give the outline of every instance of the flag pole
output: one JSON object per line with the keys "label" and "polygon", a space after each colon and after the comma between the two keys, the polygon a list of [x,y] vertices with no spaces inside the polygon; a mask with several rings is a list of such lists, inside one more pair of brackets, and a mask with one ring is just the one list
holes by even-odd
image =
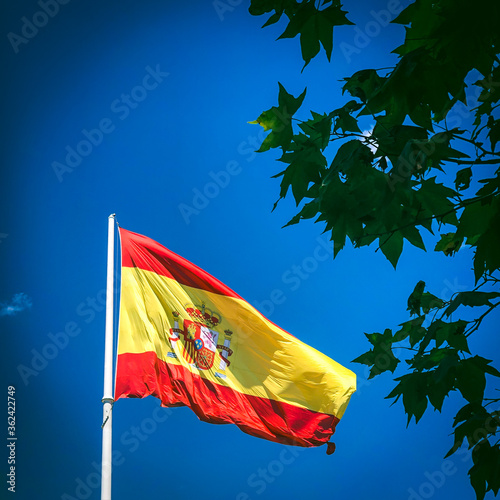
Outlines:
{"label": "flag pole", "polygon": [[105,332],[104,375],[104,386],[102,402],[103,406],[102,441],[101,489],[101,500],[111,500],[112,445],[112,409],[114,401],[113,394],[113,325],[114,273],[114,244],[115,222],[115,214],[111,214],[108,218],[108,237],[107,270],[106,309]]}

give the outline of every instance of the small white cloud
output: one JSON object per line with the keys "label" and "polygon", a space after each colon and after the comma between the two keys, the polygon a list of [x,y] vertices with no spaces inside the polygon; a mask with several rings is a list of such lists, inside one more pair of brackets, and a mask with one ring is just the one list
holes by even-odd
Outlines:
{"label": "small white cloud", "polygon": [[371,151],[375,154],[377,150],[378,146],[378,145],[372,135],[374,127],[372,126],[371,128],[362,132],[362,135],[367,138],[371,138],[369,144],[367,144]]}
{"label": "small white cloud", "polygon": [[16,293],[12,298],[10,302],[0,302],[0,316],[12,316],[32,307],[32,301],[30,297],[24,293]]}

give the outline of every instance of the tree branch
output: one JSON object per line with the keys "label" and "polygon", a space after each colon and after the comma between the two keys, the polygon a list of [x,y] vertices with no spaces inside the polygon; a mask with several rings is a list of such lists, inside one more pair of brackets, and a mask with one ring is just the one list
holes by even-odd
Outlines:
{"label": "tree branch", "polygon": [[498,306],[500,305],[500,301],[491,306],[486,312],[481,315],[478,319],[474,320],[474,324],[472,328],[468,331],[464,333],[465,337],[469,337],[472,333],[478,329],[481,323],[486,316],[494,309]]}
{"label": "tree branch", "polygon": [[453,208],[441,214],[428,217],[421,219],[415,220],[409,223],[398,227],[392,230],[381,233],[377,233],[367,234],[361,236],[355,241],[368,237],[378,237],[386,235],[391,235],[398,231],[407,227],[421,225],[423,225],[420,223],[430,220],[441,218],[460,209],[472,204],[482,201],[491,197],[496,196],[495,193],[491,193],[482,197],[473,198],[468,200],[464,200]]}
{"label": "tree branch", "polygon": [[467,161],[455,159],[447,159],[444,161],[455,163],[459,165],[465,165],[486,164],[500,164],[500,157],[499,159],[481,160],[476,159],[476,160]]}

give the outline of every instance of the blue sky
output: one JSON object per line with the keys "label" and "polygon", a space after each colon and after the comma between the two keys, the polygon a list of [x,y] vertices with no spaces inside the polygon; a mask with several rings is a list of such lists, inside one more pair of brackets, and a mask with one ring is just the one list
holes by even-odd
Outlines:
{"label": "blue sky", "polygon": [[[121,400],[114,407],[114,498],[231,499],[303,498],[474,499],[466,473],[472,463],[465,449],[443,461],[451,444],[451,420],[462,401],[455,394],[447,400],[442,414],[428,412],[419,424],[407,426],[402,406],[384,399],[393,386],[389,374],[367,381],[367,369],[350,361],[369,349],[363,332],[381,331],[407,320],[406,299],[421,278],[435,294],[445,299],[473,284],[469,249],[461,250],[454,259],[406,247],[396,271],[375,248],[345,249],[334,261],[323,252],[327,239],[320,226],[311,223],[280,229],[295,213],[293,200],[285,200],[270,214],[280,183],[269,177],[279,171],[275,153],[254,154],[264,135],[260,127],[246,123],[277,103],[278,81],[294,96],[309,88],[302,110],[329,111],[343,105],[339,80],[361,68],[386,66],[396,59],[387,53],[402,40],[403,30],[385,22],[406,4],[397,1],[345,2],[358,26],[337,29],[332,64],[321,54],[303,72],[298,40],[275,40],[283,26],[259,29],[266,19],[249,16],[247,2],[235,0],[182,2],[107,2],[68,0],[48,3],[51,16],[41,14],[43,1],[19,1],[5,7],[0,22],[2,34],[2,165],[0,243],[2,270],[0,306],[25,305],[17,314],[1,314],[3,388],[16,387],[16,473],[18,498],[67,499],[98,499],[101,434],[107,218],[113,212],[122,227],[149,236],[218,277],[283,328],[358,373],[358,389],[333,439],[338,451],[327,457],[324,449],[294,449],[248,436],[233,426],[203,424],[188,408],[161,409],[157,399]],[[485,357],[498,359],[498,340],[492,345],[493,324],[488,323],[471,347]],[[36,20],[40,28],[26,26]]]}

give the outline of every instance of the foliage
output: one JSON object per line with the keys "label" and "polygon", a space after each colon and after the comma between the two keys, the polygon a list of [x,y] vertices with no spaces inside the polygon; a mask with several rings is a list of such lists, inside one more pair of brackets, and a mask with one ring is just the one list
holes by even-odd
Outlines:
{"label": "foliage", "polygon": [[[418,422],[430,405],[440,412],[447,394],[457,390],[467,402],[454,420],[454,443],[448,455],[453,453],[466,441],[472,450],[473,465],[468,474],[479,500],[490,490],[496,495],[500,487],[500,446],[492,440],[500,425],[500,412],[488,409],[500,399],[484,399],[487,376],[496,381],[500,374],[484,357],[470,353],[468,339],[500,302],[498,271],[500,267],[500,136],[500,68],[498,55],[500,44],[500,4],[480,0],[472,5],[462,0],[416,0],[392,22],[405,27],[405,41],[393,51],[398,55],[397,65],[387,69],[363,69],[344,79],[342,91],[353,97],[340,108],[322,113],[311,111],[311,118],[302,120],[295,117],[305,98],[306,92],[295,98],[279,83],[278,106],[265,111],[254,121],[270,131],[258,151],[262,152],[280,147],[285,168],[274,177],[281,178],[280,201],[291,192],[299,210],[287,225],[314,218],[331,234],[335,257],[349,239],[355,248],[375,244],[395,268],[406,242],[426,251],[421,231],[436,235],[434,250],[451,257],[465,244],[472,248],[475,289],[454,294],[447,302],[426,291],[424,282],[419,282],[407,302],[411,318],[393,333],[392,329],[366,335],[372,348],[354,361],[370,366],[370,378],[386,371],[394,372],[400,361],[393,349],[408,351],[408,373],[395,379],[397,384],[387,398],[401,399],[409,419]],[[251,15],[271,14],[264,27],[288,17],[288,23],[280,38],[299,36],[304,69],[323,47],[329,60],[333,50],[333,28],[351,23],[339,1],[251,0]],[[475,312],[473,320],[451,318],[465,311],[466,307]],[[371,131],[364,133],[362,125],[369,117],[375,125]],[[469,105],[471,90],[477,90],[477,107]]]}

